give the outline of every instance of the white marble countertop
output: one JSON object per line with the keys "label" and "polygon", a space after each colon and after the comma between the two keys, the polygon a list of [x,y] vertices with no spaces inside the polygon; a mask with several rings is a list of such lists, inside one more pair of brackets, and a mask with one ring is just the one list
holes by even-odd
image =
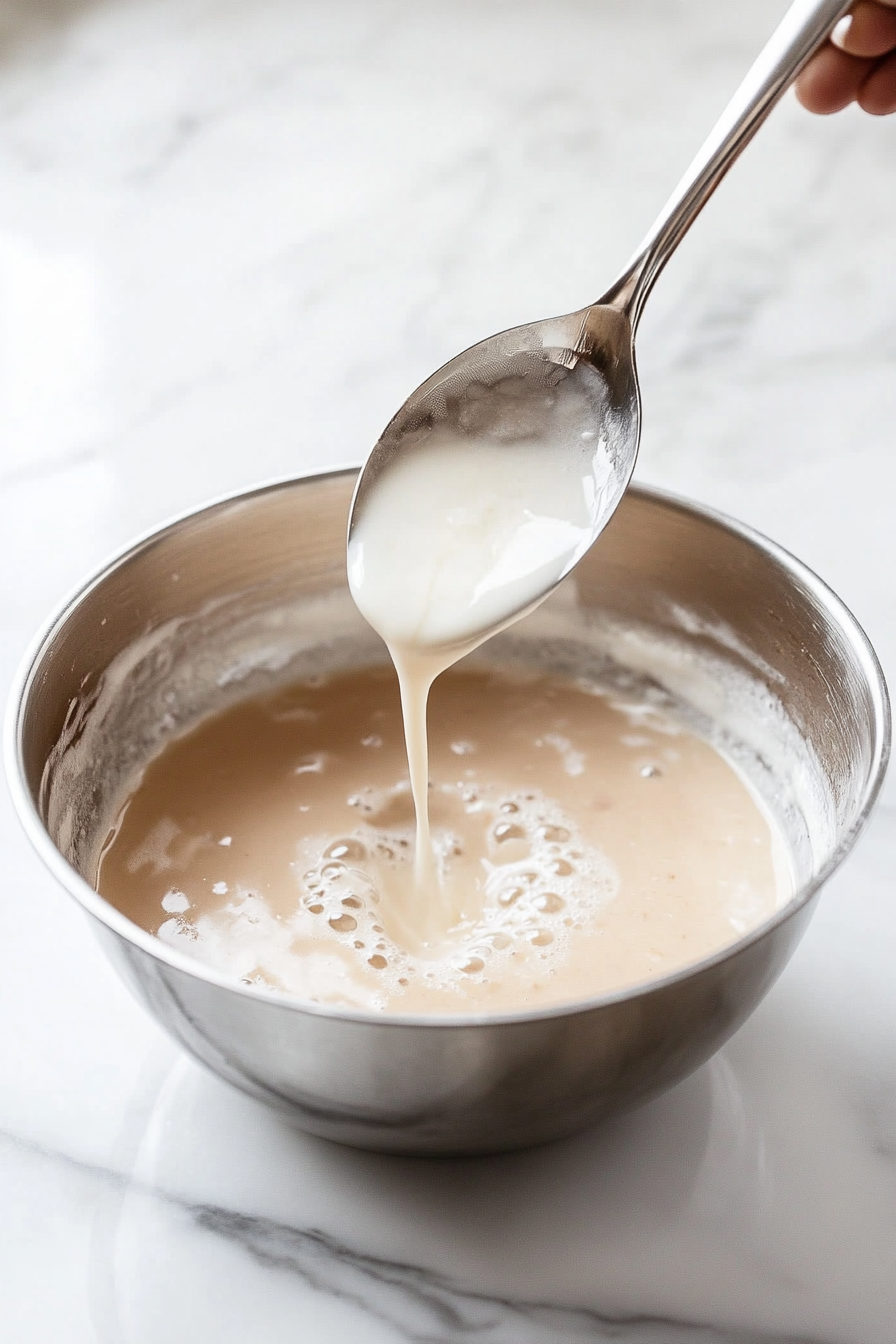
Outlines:
{"label": "white marble countertop", "polygon": [[[2,669],[6,683],[35,626],[76,579],[134,533],[205,497],[274,476],[361,457],[403,395],[451,352],[496,328],[581,305],[613,278],[780,12],[784,0],[247,0],[2,0],[0,15],[0,423],[2,435]],[[490,1161],[405,1161],[352,1152],[303,1136],[182,1057],[116,981],[82,917],[29,851],[4,794],[0,950],[0,1335],[11,1344],[591,1344],[891,1344],[896,1336],[896,786],[890,786],[868,834],[829,888],[803,945],[762,1008],[718,1057],[670,1094],[632,1116],[554,1147]],[[896,670],[896,119],[812,119],[787,99],[697,224],[650,301],[640,343],[646,429],[637,477],[717,505],[767,532],[821,572],[862,620],[892,677]]]}

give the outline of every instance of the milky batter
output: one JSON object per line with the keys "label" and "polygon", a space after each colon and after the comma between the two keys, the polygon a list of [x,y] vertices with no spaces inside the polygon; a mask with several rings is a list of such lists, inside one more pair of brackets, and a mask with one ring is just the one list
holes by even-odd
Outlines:
{"label": "milky batter", "polygon": [[655,978],[724,947],[764,920],[792,894],[781,842],[741,776],[714,749],[648,704],[622,702],[574,681],[517,672],[451,669],[433,687],[430,715],[430,801],[435,879],[447,898],[440,904],[421,902],[414,876],[414,819],[397,686],[393,670],[379,666],[250,700],[208,719],[150,761],[106,841],[97,876],[98,891],[127,916],[168,943],[249,983],[283,989],[311,1001],[389,1012],[456,1013],[521,1009],[583,998]]}
{"label": "milky batter", "polygon": [[447,422],[428,428],[413,445],[404,444],[376,479],[352,521],[347,553],[349,586],[360,611],[386,642],[400,681],[412,791],[416,805],[416,866],[418,890],[429,906],[445,905],[447,894],[437,881],[428,819],[426,705],[431,684],[445,669],[542,600],[586,551],[607,518],[618,487],[607,445],[590,426],[599,421],[594,408],[603,395],[603,383],[585,364],[552,385],[509,377],[490,390],[470,388]]}

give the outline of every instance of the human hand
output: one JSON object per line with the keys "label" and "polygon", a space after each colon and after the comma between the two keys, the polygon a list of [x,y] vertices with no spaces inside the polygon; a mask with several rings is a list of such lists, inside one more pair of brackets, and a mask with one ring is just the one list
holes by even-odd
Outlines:
{"label": "human hand", "polygon": [[830,39],[805,67],[796,82],[797,98],[808,111],[823,114],[835,113],[854,101],[871,115],[884,115],[896,112],[896,0],[857,0],[849,12],[835,27]]}

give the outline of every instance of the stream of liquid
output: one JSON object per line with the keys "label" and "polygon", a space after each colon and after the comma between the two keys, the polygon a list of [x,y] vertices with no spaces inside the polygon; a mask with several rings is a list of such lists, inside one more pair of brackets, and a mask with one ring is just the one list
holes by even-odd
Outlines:
{"label": "stream of liquid", "polygon": [[582,429],[581,391],[564,385],[566,391],[539,395],[536,411],[549,415],[553,435],[579,435],[578,451],[562,441],[553,455],[543,449],[540,416],[533,413],[533,396],[509,401],[526,418],[525,427],[535,441],[499,442],[482,432],[461,434],[444,427],[432,431],[424,443],[402,454],[401,461],[378,480],[351,535],[348,548],[349,584],[358,608],[387,644],[400,683],[411,785],[416,807],[416,861],[421,900],[434,912],[449,899],[440,883],[430,837],[428,810],[427,702],[435,678],[495,633],[518,618],[548,593],[590,544],[609,473],[605,459]]}

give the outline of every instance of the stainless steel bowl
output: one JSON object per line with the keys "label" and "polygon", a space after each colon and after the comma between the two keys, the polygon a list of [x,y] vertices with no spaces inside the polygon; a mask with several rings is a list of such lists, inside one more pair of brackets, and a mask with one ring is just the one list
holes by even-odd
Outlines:
{"label": "stainless steel bowl", "polygon": [[351,604],[345,582],[345,521],[356,472],[342,471],[277,484],[194,511],[140,541],[90,579],[46,626],[15,685],[7,725],[7,767],[18,813],[41,858],[87,912],[108,954],[133,992],[189,1052],[235,1086],[290,1113],[301,1127],[351,1145],[402,1153],[477,1153],[516,1148],[566,1134],[657,1094],[703,1063],[747,1017],[785,966],[812,913],[820,886],[846,855],[866,821],[884,774],[891,736],[887,692],[879,664],[862,630],[834,594],[800,563],[755,533],[704,509],[646,489],[631,489],[603,537],[541,611],[519,626],[504,654],[523,656],[527,647],[554,664],[634,681],[680,698],[728,746],[783,820],[795,856],[799,893],[778,915],[731,947],[660,981],[576,1004],[511,1014],[455,1018],[387,1017],[311,1005],[231,981],[139,929],[97,895],[90,884],[97,847],[128,772],[208,708],[317,667],[379,654]]}

